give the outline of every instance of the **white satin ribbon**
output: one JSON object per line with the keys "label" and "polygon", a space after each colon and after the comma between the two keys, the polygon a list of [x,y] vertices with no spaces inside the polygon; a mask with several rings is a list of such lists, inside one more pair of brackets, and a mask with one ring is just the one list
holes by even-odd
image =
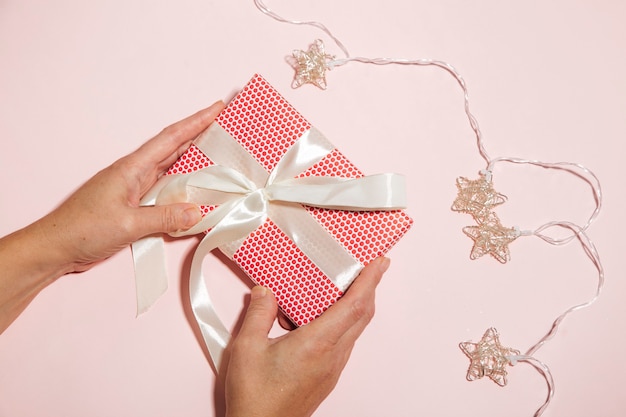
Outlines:
{"label": "white satin ribbon", "polygon": [[[230,338],[230,334],[215,311],[207,290],[202,272],[202,263],[205,256],[217,247],[231,258],[245,237],[258,228],[269,218],[343,291],[347,288],[363,266],[308,213],[302,205],[344,210],[397,210],[405,207],[405,178],[396,174],[381,174],[353,179],[337,177],[296,177],[328,155],[334,148],[314,127],[305,132],[285,154],[270,174],[217,123],[213,123],[194,143],[216,164],[190,174],[163,176],[142,200],[142,205],[160,205],[178,202],[191,202],[201,205],[217,205],[198,224],[186,231],[170,234],[174,236],[193,235],[211,229],[199,244],[192,259],[189,284],[192,309],[201,330],[215,369],[219,369],[222,353]],[[133,244],[133,255],[135,259],[138,315],[147,310],[167,288],[167,279],[163,263],[164,253],[162,238],[148,237]]]}

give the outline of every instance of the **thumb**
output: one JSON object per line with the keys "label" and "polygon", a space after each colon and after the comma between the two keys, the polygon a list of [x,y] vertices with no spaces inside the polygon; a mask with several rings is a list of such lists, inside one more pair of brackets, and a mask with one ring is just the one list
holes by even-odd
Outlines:
{"label": "thumb", "polygon": [[238,337],[262,338],[266,338],[276,318],[278,309],[276,301],[272,293],[269,289],[259,286],[257,286],[251,289],[251,300],[246,313],[241,329]]}
{"label": "thumb", "polygon": [[200,221],[202,217],[201,211],[196,205],[185,203],[140,208],[141,214],[139,217],[139,226],[138,235],[143,236],[155,233],[170,233],[189,229]]}

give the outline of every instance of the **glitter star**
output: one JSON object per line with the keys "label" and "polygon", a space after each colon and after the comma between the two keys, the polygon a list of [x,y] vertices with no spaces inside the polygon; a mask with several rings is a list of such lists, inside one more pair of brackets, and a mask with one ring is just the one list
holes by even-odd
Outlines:
{"label": "glitter star", "polygon": [[502,263],[506,263],[510,258],[510,254],[508,244],[512,242],[521,235],[520,231],[515,228],[507,228],[502,226],[499,219],[496,214],[492,212],[476,226],[468,226],[463,228],[463,232],[475,241],[470,256],[472,260],[476,259],[486,254],[489,254]]}
{"label": "glitter star", "polygon": [[470,180],[466,178],[462,177],[457,178],[456,184],[458,189],[458,195],[451,208],[453,211],[462,212],[470,214],[478,221],[488,216],[492,208],[504,203],[507,199],[507,197],[495,191],[491,181],[487,179],[485,175],[481,175],[479,179],[475,180]]}
{"label": "glitter star", "polygon": [[325,53],[323,42],[318,39],[309,47],[308,51],[294,50],[290,62],[296,71],[292,86],[294,89],[304,84],[313,84],[322,89],[326,89],[327,85],[325,75],[327,69],[329,69],[328,64],[328,60],[334,59],[334,56]]}
{"label": "glitter star", "polygon": [[506,366],[512,363],[510,357],[519,355],[520,351],[501,346],[498,333],[496,329],[490,327],[484,334],[481,340],[477,343],[467,342],[463,342],[459,345],[461,349],[470,359],[470,366],[466,377],[470,382],[486,376],[502,387],[507,384],[507,377]]}

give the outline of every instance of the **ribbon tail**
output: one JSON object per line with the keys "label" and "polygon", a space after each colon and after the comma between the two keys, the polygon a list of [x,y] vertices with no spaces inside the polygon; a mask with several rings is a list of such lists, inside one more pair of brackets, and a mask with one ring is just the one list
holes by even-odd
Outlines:
{"label": "ribbon tail", "polygon": [[[166,272],[164,242],[161,236],[147,236],[131,244],[135,273],[136,294],[137,308],[137,316],[144,313],[164,294],[168,287],[168,280]],[[179,180],[179,176],[165,176],[160,178],[157,182],[146,194],[140,202],[140,206],[153,206],[160,192],[171,183]]]}
{"label": "ribbon tail", "polygon": [[208,292],[205,278],[202,272],[202,263],[207,254],[221,246],[246,236],[261,225],[267,217],[264,207],[264,203],[257,192],[256,198],[245,198],[240,201],[237,208],[230,213],[212,229],[203,239],[198,246],[193,256],[190,273],[189,284],[191,307],[201,332],[216,374],[219,372],[223,353],[230,339],[230,333],[217,314]]}
{"label": "ribbon tail", "polygon": [[163,238],[152,236],[141,239],[132,244],[133,259],[135,263],[135,282],[137,298],[137,316],[144,313],[164,294],[167,289],[167,276],[165,272],[165,259],[164,255]]}
{"label": "ribbon tail", "polygon": [[147,311],[168,288],[168,278],[167,280],[164,252],[164,243],[162,237],[147,237],[135,242],[131,245],[135,268],[137,304],[137,316]]}
{"label": "ribbon tail", "polygon": [[206,255],[214,249],[219,246],[220,236],[212,231],[205,236],[205,237],[196,250],[193,257],[190,274],[189,281],[190,300],[193,312],[201,332],[216,374],[219,372],[223,352],[230,340],[230,333],[221,320],[214,307],[206,287],[205,279],[202,273],[202,263]]}

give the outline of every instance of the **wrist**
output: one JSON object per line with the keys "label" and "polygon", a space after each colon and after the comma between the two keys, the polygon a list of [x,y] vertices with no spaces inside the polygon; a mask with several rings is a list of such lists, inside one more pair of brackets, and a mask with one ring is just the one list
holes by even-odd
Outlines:
{"label": "wrist", "polygon": [[55,237],[47,228],[47,219],[43,218],[3,238],[0,242],[0,252],[4,252],[4,256],[10,256],[11,268],[17,272],[21,272],[20,282],[27,282],[32,285],[45,286],[61,276],[75,271],[73,263],[60,239]]}
{"label": "wrist", "polygon": [[93,237],[86,234],[82,235],[76,232],[81,229],[81,218],[75,218],[70,215],[55,210],[26,228],[32,247],[37,248],[38,262],[40,268],[48,274],[57,278],[63,275],[76,272],[81,272],[85,270],[85,264],[89,261],[85,254],[91,246],[89,240]]}
{"label": "wrist", "polygon": [[44,237],[40,235],[39,225],[35,223],[0,239],[0,265],[4,266],[0,277],[0,334],[4,331],[19,315],[37,295],[40,291],[61,276],[72,271],[72,267],[57,255],[58,248],[52,247],[48,248]]}

